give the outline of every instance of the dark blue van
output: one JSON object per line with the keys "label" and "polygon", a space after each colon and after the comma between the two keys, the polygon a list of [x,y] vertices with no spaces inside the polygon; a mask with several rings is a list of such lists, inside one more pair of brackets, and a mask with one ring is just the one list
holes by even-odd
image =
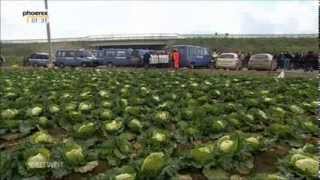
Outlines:
{"label": "dark blue van", "polygon": [[103,49],[101,50],[97,50],[96,53],[97,60],[99,65],[118,66],[137,66],[141,65],[142,61],[141,60],[141,56],[139,52],[139,51],[131,49]]}
{"label": "dark blue van", "polygon": [[57,50],[56,54],[56,58],[54,64],[57,66],[62,68],[66,66],[75,67],[81,66],[84,67],[93,67],[97,66],[97,60],[96,58],[90,51],[82,49],[69,50],[61,49],[62,50]]}
{"label": "dark blue van", "polygon": [[172,47],[172,51],[173,49],[177,49],[180,52],[181,56],[181,66],[184,67],[188,67],[192,68],[197,67],[210,67],[212,61],[212,57],[211,56],[208,48],[198,46],[188,45],[176,45]]}

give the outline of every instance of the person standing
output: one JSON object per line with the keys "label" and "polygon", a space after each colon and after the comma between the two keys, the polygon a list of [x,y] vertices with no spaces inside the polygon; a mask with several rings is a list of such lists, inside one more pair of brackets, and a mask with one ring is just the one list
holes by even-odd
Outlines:
{"label": "person standing", "polygon": [[284,55],[284,70],[289,70],[290,69],[290,65],[291,55],[290,56],[289,52],[286,52]]}
{"label": "person standing", "polygon": [[175,49],[174,51],[173,49],[172,57],[174,65],[174,67],[177,71],[180,67],[181,56],[179,52]]}
{"label": "person standing", "polygon": [[148,68],[149,66],[151,56],[149,52],[148,51],[144,53],[146,54],[143,55],[143,64],[145,68]]}
{"label": "person standing", "polygon": [[2,66],[3,65],[5,61],[3,56],[0,55],[0,66]]}

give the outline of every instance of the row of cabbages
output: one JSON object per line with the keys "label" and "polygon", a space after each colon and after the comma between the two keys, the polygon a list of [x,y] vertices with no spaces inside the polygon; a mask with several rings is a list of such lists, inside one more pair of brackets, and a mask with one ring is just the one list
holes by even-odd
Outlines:
{"label": "row of cabbages", "polygon": [[[0,175],[6,179],[20,179],[24,177],[42,178],[68,178],[79,179],[79,174],[83,177],[94,179],[115,179],[120,180],[143,179],[188,179],[192,178],[225,179],[291,179],[302,178],[315,179],[319,168],[315,145],[319,129],[316,123],[317,93],[317,81],[312,79],[289,79],[279,80],[271,78],[260,78],[228,76],[215,76],[181,73],[172,73],[148,71],[144,72],[110,72],[85,70],[73,71],[14,71],[2,72],[0,79],[0,97],[0,139]],[[264,170],[259,164],[265,163],[262,158],[272,159]]]}

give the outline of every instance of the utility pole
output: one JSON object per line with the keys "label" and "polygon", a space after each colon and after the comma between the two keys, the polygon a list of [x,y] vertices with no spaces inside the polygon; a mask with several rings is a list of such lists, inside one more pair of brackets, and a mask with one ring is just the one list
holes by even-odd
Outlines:
{"label": "utility pole", "polygon": [[48,68],[52,68],[53,66],[52,48],[51,39],[50,26],[49,19],[48,8],[48,4],[47,0],[43,0],[45,1],[45,9],[47,13],[47,18],[46,27],[47,35],[49,50],[49,61]]}

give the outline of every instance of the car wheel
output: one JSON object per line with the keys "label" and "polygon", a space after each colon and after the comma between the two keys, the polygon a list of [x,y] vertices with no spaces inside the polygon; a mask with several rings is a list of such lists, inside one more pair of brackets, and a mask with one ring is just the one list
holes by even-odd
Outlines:
{"label": "car wheel", "polygon": [[81,67],[87,67],[87,64],[85,63],[81,63]]}
{"label": "car wheel", "polygon": [[66,66],[62,63],[58,64],[59,68],[64,68]]}
{"label": "car wheel", "polygon": [[190,68],[193,69],[195,68],[194,64],[190,64]]}

